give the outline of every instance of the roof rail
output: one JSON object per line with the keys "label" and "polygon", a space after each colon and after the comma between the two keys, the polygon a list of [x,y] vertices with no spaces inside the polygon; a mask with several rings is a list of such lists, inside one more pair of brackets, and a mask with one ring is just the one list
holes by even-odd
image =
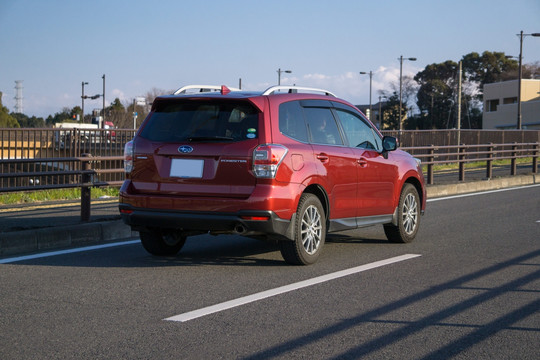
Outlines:
{"label": "roof rail", "polygon": [[289,92],[287,93],[307,92],[322,93],[328,96],[338,97],[336,95],[329,91],[321,89],[305,87],[293,86],[285,86],[279,85],[277,86],[272,86],[265,90],[262,95],[270,95],[280,90],[286,90]]}
{"label": "roof rail", "polygon": [[[198,89],[200,93],[207,92],[217,92],[221,91],[222,87],[221,85],[188,85],[180,88],[176,90],[173,94],[174,95],[184,94],[188,91],[186,90]],[[240,89],[236,88],[228,88],[232,91],[241,91]]]}

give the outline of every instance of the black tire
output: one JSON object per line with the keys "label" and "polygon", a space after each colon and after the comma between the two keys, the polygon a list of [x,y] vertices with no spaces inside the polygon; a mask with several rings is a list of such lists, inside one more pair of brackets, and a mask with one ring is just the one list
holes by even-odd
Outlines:
{"label": "black tire", "polygon": [[294,241],[288,240],[282,240],[279,242],[281,254],[287,263],[297,265],[308,265],[316,262],[321,252],[325,242],[326,232],[326,219],[324,210],[320,201],[314,194],[303,194],[300,199],[296,216]]}
{"label": "black tire", "polygon": [[148,231],[140,232],[141,243],[146,251],[153,255],[160,256],[174,256],[179,252],[186,242],[186,236],[177,231],[163,231],[159,229],[154,229]]}
{"label": "black tire", "polygon": [[420,223],[420,199],[416,188],[411,184],[408,183],[404,185],[401,193],[398,208],[398,224],[384,224],[384,230],[388,240],[395,243],[409,243],[414,239],[418,231]]}

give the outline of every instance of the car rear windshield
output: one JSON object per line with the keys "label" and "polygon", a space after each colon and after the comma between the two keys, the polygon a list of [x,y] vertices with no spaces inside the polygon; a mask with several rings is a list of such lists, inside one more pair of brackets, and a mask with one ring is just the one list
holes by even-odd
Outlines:
{"label": "car rear windshield", "polygon": [[246,102],[228,101],[224,102],[203,100],[165,101],[158,103],[150,118],[146,120],[144,127],[141,131],[140,136],[151,141],[164,142],[195,142],[199,141],[208,142],[214,141],[221,142],[233,142],[257,138],[259,113],[251,104]]}

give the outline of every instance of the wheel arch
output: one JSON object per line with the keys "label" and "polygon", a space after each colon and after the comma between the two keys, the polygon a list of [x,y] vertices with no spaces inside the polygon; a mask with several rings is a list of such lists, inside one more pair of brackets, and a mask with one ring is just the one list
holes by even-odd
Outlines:
{"label": "wheel arch", "polygon": [[402,187],[400,191],[400,194],[404,186],[408,183],[413,185],[416,189],[420,198],[420,204],[425,204],[425,193],[423,190],[422,184],[417,178],[413,177],[408,177],[404,182]]}
{"label": "wheel arch", "polygon": [[329,203],[328,196],[325,190],[320,185],[316,184],[311,184],[313,185],[310,185],[305,189],[303,193],[309,193],[314,195],[318,198],[322,205],[325,213],[326,221],[327,222],[329,221],[330,215],[330,208]]}

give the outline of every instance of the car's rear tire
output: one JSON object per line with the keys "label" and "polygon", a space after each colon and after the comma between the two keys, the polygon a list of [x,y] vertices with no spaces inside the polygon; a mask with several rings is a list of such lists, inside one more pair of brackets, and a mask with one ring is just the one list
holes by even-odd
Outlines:
{"label": "car's rear tire", "polygon": [[294,240],[282,240],[279,242],[281,254],[287,263],[297,265],[307,265],[316,262],[322,250],[325,241],[326,233],[326,219],[323,207],[319,199],[314,194],[303,194],[299,201],[294,232]]}
{"label": "car's rear tire", "polygon": [[400,197],[398,208],[398,214],[397,225],[391,224],[384,224],[384,230],[388,240],[395,243],[409,243],[414,239],[418,231],[420,222],[420,200],[417,189],[412,184],[406,183],[403,188]]}
{"label": "car's rear tire", "polygon": [[153,255],[160,256],[174,256],[179,252],[186,242],[186,236],[177,231],[168,231],[157,229],[150,229],[147,231],[141,231],[140,234],[141,243],[146,251]]}

